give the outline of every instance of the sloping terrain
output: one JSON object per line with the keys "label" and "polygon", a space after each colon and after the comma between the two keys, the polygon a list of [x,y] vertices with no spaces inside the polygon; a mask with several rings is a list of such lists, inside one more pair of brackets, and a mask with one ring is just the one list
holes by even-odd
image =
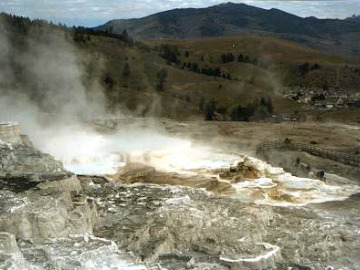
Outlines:
{"label": "sloping terrain", "polygon": [[205,8],[176,9],[137,19],[121,20],[113,20],[103,25],[95,28],[113,33],[120,33],[125,30],[137,39],[147,39],[170,38],[182,39],[227,36],[230,35],[243,36],[247,34],[256,34],[262,36],[273,36],[285,39],[290,39],[320,49],[325,52],[346,56],[350,58],[359,58],[359,48],[355,41],[359,39],[360,27],[359,22],[355,18],[346,20],[332,19],[318,19],[314,17],[303,18],[275,9],[268,10],[243,4],[228,3]]}
{"label": "sloping terrain", "polygon": [[[253,36],[237,37],[226,37],[186,40],[165,39],[134,42],[128,37],[85,29],[68,29],[22,18],[11,17],[3,14],[6,20],[8,37],[14,57],[8,55],[4,56],[2,71],[10,76],[4,76],[0,82],[4,96],[16,94],[24,95],[37,104],[41,110],[50,113],[59,111],[59,99],[70,103],[71,110],[79,116],[103,110],[112,113],[120,112],[144,116],[159,116],[178,119],[196,118],[201,119],[209,118],[208,111],[218,120],[231,120],[233,111],[240,106],[258,106],[262,98],[272,101],[265,112],[263,107],[253,114],[253,118],[260,119],[270,113],[292,115],[297,112],[318,117],[318,112],[309,112],[307,108],[293,100],[284,97],[280,94],[283,87],[296,86],[316,87],[320,89],[335,86],[356,91],[359,84],[359,66],[347,64],[347,61],[339,57],[327,55],[294,42],[274,38]],[[338,118],[339,112],[333,112],[329,118]],[[46,50],[49,43],[52,49]],[[86,104],[85,100],[89,100],[91,104]]]}
{"label": "sloping terrain", "polygon": [[[324,269],[328,267],[339,270],[346,267],[356,270],[359,266],[359,240],[357,233],[359,226],[359,198],[356,194],[344,200],[298,206],[289,205],[282,207],[249,203],[241,197],[226,195],[218,196],[204,190],[180,186],[140,184],[129,185],[103,177],[95,176],[72,176],[53,180],[58,171],[53,171],[43,181],[35,186],[28,186],[29,179],[23,179],[23,190],[14,190],[11,184],[2,183],[0,194],[0,268],[5,269],[117,269],[152,270],[165,268],[177,270],[184,269],[265,269]],[[289,186],[300,192],[310,192],[325,186],[321,181],[307,179],[311,186],[301,185],[303,179],[298,179],[300,186]],[[34,169],[31,176],[35,178],[41,172],[37,171],[37,157],[17,152],[16,157],[34,159]],[[349,182],[335,189],[348,190],[347,194],[353,194],[359,189]],[[243,175],[238,180],[240,184],[255,180]],[[256,199],[258,187],[248,187],[246,191],[255,190],[249,194]],[[3,151],[11,156],[11,146]],[[39,155],[45,155],[32,147],[31,150]],[[28,170],[20,168],[19,173],[27,174]],[[264,187],[264,191],[276,195]],[[341,193],[332,193],[337,198]],[[59,163],[51,157],[51,162]],[[13,147],[22,145],[8,144]],[[290,175],[284,175],[293,181]],[[17,161],[10,160],[11,165]]]}

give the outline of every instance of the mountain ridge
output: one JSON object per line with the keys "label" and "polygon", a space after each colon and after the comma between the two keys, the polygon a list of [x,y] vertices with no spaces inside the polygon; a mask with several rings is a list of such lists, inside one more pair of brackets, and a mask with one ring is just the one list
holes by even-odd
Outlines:
{"label": "mountain ridge", "polygon": [[313,17],[300,17],[275,8],[269,9],[265,9],[244,4],[237,4],[229,2],[223,4],[212,6],[205,8],[196,8],[174,9],[150,15],[142,18],[130,19],[112,20],[93,29],[105,31],[117,34],[127,30],[130,35],[138,40],[169,38],[178,39],[194,39],[211,37],[230,36],[240,36],[245,34],[258,35],[265,35],[279,38],[292,40],[323,51],[332,54],[337,54],[349,58],[360,57],[359,43],[360,39],[360,23],[355,19],[320,19]]}
{"label": "mountain ridge", "polygon": [[[248,5],[242,3],[238,4],[230,2],[204,8],[179,8],[157,13],[140,18],[126,19],[115,19],[94,28],[98,29],[116,32],[120,32],[127,30],[134,35],[135,38],[142,39],[148,39],[149,35],[166,37],[171,38],[191,38],[191,33],[184,33],[183,37],[176,30],[172,32],[166,31],[167,26],[188,23],[194,24],[195,28],[204,27],[209,19],[215,20],[220,25],[231,25],[235,27],[244,28],[255,30],[279,33],[289,33],[291,29],[297,33],[319,35],[319,31],[326,29],[328,33],[334,34],[344,32],[351,32],[360,31],[360,27],[355,20],[347,19],[343,20],[337,19],[319,19],[315,17],[301,17],[275,8],[265,9]],[[157,23],[158,28],[158,32],[146,33],[138,29],[139,25],[131,25],[131,23],[143,23],[148,22]],[[195,21],[193,16],[201,16],[199,21]],[[300,29],[290,28],[298,25],[303,24]],[[205,37],[210,35],[203,34],[196,37]],[[182,21],[184,16],[187,16],[187,21]],[[338,30],[340,24],[343,30]],[[283,25],[285,19],[287,24]],[[229,30],[223,33],[228,34]],[[130,30],[136,30],[134,33]]]}

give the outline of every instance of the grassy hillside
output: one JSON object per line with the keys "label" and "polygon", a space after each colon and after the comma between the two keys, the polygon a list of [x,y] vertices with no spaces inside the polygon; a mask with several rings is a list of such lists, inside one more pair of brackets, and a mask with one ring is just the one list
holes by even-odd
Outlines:
{"label": "grassy hillside", "polygon": [[231,2],[205,8],[193,9],[195,8],[177,9],[171,10],[151,15],[143,18],[124,20],[113,20],[96,28],[113,33],[122,33],[125,29],[138,40],[157,39],[169,38],[176,39],[193,39],[217,37],[232,36],[242,37],[246,35],[270,36],[278,38],[292,40],[320,50],[329,53],[344,56],[353,61],[360,61],[360,55],[358,41],[360,37],[360,28],[358,20],[355,18],[351,20],[329,19],[318,19],[314,17],[303,18],[277,9],[264,9],[244,4],[236,4]]}
{"label": "grassy hillside", "polygon": [[[230,80],[219,77],[208,76],[184,69],[179,65],[167,62],[154,47],[161,44],[149,43],[143,45],[139,43],[129,45],[114,38],[90,35],[90,38],[86,38],[86,42],[78,42],[74,44],[82,51],[93,56],[101,57],[103,65],[101,73],[96,75],[104,88],[107,96],[109,110],[114,111],[130,112],[139,115],[153,115],[180,119],[195,118],[204,119],[204,108],[210,102],[215,102],[218,108],[224,108],[222,119],[230,119],[231,112],[234,107],[240,105],[244,106],[257,101],[262,97],[271,97],[276,113],[293,114],[295,110],[301,110],[300,106],[295,102],[282,97],[276,93],[282,82],[272,71],[255,65],[243,63],[233,63],[221,64],[219,59],[215,59],[215,54],[226,52],[226,48],[220,51],[213,51],[209,48],[205,48],[209,55],[201,62],[201,51],[197,51],[196,47],[202,49],[201,44],[195,44],[194,49],[186,60],[199,62],[199,65],[220,66],[221,70],[228,71],[234,78]],[[162,70],[166,70],[167,74],[162,91],[156,88],[159,82],[158,74]],[[124,68],[127,63],[130,70],[130,75],[124,76]],[[224,41],[214,39],[214,48]],[[214,56],[213,63],[205,59]],[[232,44],[232,40],[224,39],[226,43]],[[249,50],[249,54],[255,57],[257,55]],[[180,55],[183,47],[178,46]],[[244,41],[239,40],[239,48]],[[336,59],[329,59],[333,61],[339,61]]]}
{"label": "grassy hillside", "polygon": [[203,55],[207,57],[213,56],[214,57],[218,56],[223,53],[233,52],[234,53],[244,53],[253,57],[265,57],[268,55],[274,59],[279,61],[310,62],[314,61],[332,63],[344,63],[344,60],[339,57],[323,54],[318,51],[290,41],[272,38],[266,38],[255,36],[250,36],[246,35],[245,37],[238,37],[234,36],[230,37],[226,37],[182,40],[178,39],[170,39],[152,40],[144,41],[146,44],[155,45],[167,44],[179,47],[183,50],[188,50],[193,53],[193,56],[199,56]]}
{"label": "grassy hillside", "polygon": [[[221,65],[222,69],[230,73],[233,78],[244,79],[248,79],[252,76],[259,77],[260,80],[273,81],[274,76],[278,79],[282,85],[295,85],[293,84],[322,87],[325,84],[331,85],[338,84],[339,87],[346,88],[357,88],[360,82],[359,69],[360,65],[349,65],[346,60],[336,56],[328,55],[293,42],[289,41],[271,38],[262,38],[254,36],[240,38],[238,37],[229,37],[208,39],[184,40],[154,40],[146,41],[147,44],[156,48],[163,44],[168,44],[177,48],[180,54],[179,58],[184,62],[197,62],[202,66],[212,66]],[[251,59],[257,59],[260,65],[250,65],[246,63],[239,63],[236,59],[240,53],[247,56]],[[307,63],[320,65],[318,69],[306,71],[306,75],[301,73],[301,66]],[[231,53],[235,56],[235,62],[225,63],[222,62],[221,55]],[[187,51],[189,56],[185,57]]]}
{"label": "grassy hillside", "polygon": [[[292,85],[323,86],[325,81],[329,85],[336,79],[341,87],[347,87],[360,85],[358,73],[359,67],[355,65],[350,66],[341,58],[322,54],[317,51],[289,41],[248,36],[189,40],[150,40],[145,43],[133,42],[129,37],[81,29],[67,29],[63,27],[52,26],[42,22],[36,25],[27,20],[19,19],[20,23],[14,23],[12,18],[7,18],[11,26],[10,37],[14,52],[26,55],[29,35],[36,36],[36,40],[31,39],[35,46],[42,48],[46,43],[44,37],[51,34],[65,39],[71,49],[76,55],[85,71],[82,77],[82,82],[88,91],[104,92],[106,100],[106,107],[109,112],[118,112],[135,114],[141,116],[149,115],[182,119],[196,118],[205,119],[210,110],[217,120],[230,120],[235,111],[241,114],[253,111],[249,120],[262,119],[265,115],[278,114],[294,115],[296,111],[301,114],[308,114],[308,108],[280,94],[283,87]],[[22,62],[15,59],[11,64],[17,81],[16,88],[11,87],[11,91],[24,91],[35,100],[41,103],[41,98],[52,85],[41,78],[42,86],[32,80],[30,85],[31,69],[22,67]],[[42,59],[44,63],[54,54],[61,56],[61,47],[55,46],[48,53],[48,59]],[[302,66],[309,62],[310,68],[305,70]],[[95,81],[99,87],[91,87]],[[229,62],[229,53],[234,58]],[[240,54],[242,55],[242,60],[238,62]],[[323,120],[328,118],[322,115]],[[51,76],[56,76],[49,71]],[[317,68],[313,69],[316,63]],[[72,91],[71,87],[67,91]]]}

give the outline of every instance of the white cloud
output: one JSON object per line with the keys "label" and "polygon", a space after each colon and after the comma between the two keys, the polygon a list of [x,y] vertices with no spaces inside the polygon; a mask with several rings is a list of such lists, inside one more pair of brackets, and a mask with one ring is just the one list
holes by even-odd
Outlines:
{"label": "white cloud", "polygon": [[[105,22],[112,19],[140,17],[175,8],[198,7],[204,7],[222,3],[228,1],[214,0],[0,0],[0,10],[3,11],[33,18],[41,18],[58,22],[64,22],[70,25],[75,24],[80,24],[90,26],[94,26]],[[315,1],[305,0],[280,0],[276,1],[272,0],[232,0],[236,3],[244,3],[264,8],[276,8],[301,16],[314,16],[322,18],[344,18],[354,14],[360,14],[360,1],[356,0],[340,0],[336,1],[322,0]]]}

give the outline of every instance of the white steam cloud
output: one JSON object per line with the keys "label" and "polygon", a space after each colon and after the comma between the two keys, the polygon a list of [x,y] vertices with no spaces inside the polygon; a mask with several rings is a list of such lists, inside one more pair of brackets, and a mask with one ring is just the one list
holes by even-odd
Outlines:
{"label": "white steam cloud", "polygon": [[[61,157],[61,151],[75,151],[85,139],[76,135],[74,139],[70,136],[76,133],[85,134],[89,132],[84,129],[71,130],[76,123],[88,121],[94,118],[101,118],[105,113],[105,99],[100,82],[86,73],[86,68],[90,61],[95,61],[72,43],[70,34],[62,31],[44,28],[32,28],[24,34],[10,32],[5,22],[0,22],[0,121],[11,121],[18,122],[23,133],[28,134],[36,147],[42,150],[50,150],[56,156]],[[96,59],[93,69],[102,69],[101,60]],[[98,71],[92,69],[92,74]],[[56,143],[57,139],[62,144]]]}
{"label": "white steam cloud", "polygon": [[[155,119],[143,119],[139,122],[132,118],[127,120],[127,125],[119,127],[120,131],[115,134],[106,134],[102,132],[94,132],[94,125],[88,125],[92,120],[106,118],[106,103],[103,89],[99,80],[102,67],[101,58],[90,55],[75,46],[69,33],[54,29],[48,30],[31,29],[25,34],[19,34],[8,32],[5,24],[0,22],[0,121],[13,121],[18,122],[23,133],[27,134],[37,148],[54,156],[64,162],[67,168],[97,174],[113,172],[111,166],[121,163],[119,153],[133,153],[141,161],[142,156],[149,151],[169,149],[182,149],[189,146],[189,141],[171,138],[158,125]],[[154,104],[153,108],[160,107],[158,99]]]}

